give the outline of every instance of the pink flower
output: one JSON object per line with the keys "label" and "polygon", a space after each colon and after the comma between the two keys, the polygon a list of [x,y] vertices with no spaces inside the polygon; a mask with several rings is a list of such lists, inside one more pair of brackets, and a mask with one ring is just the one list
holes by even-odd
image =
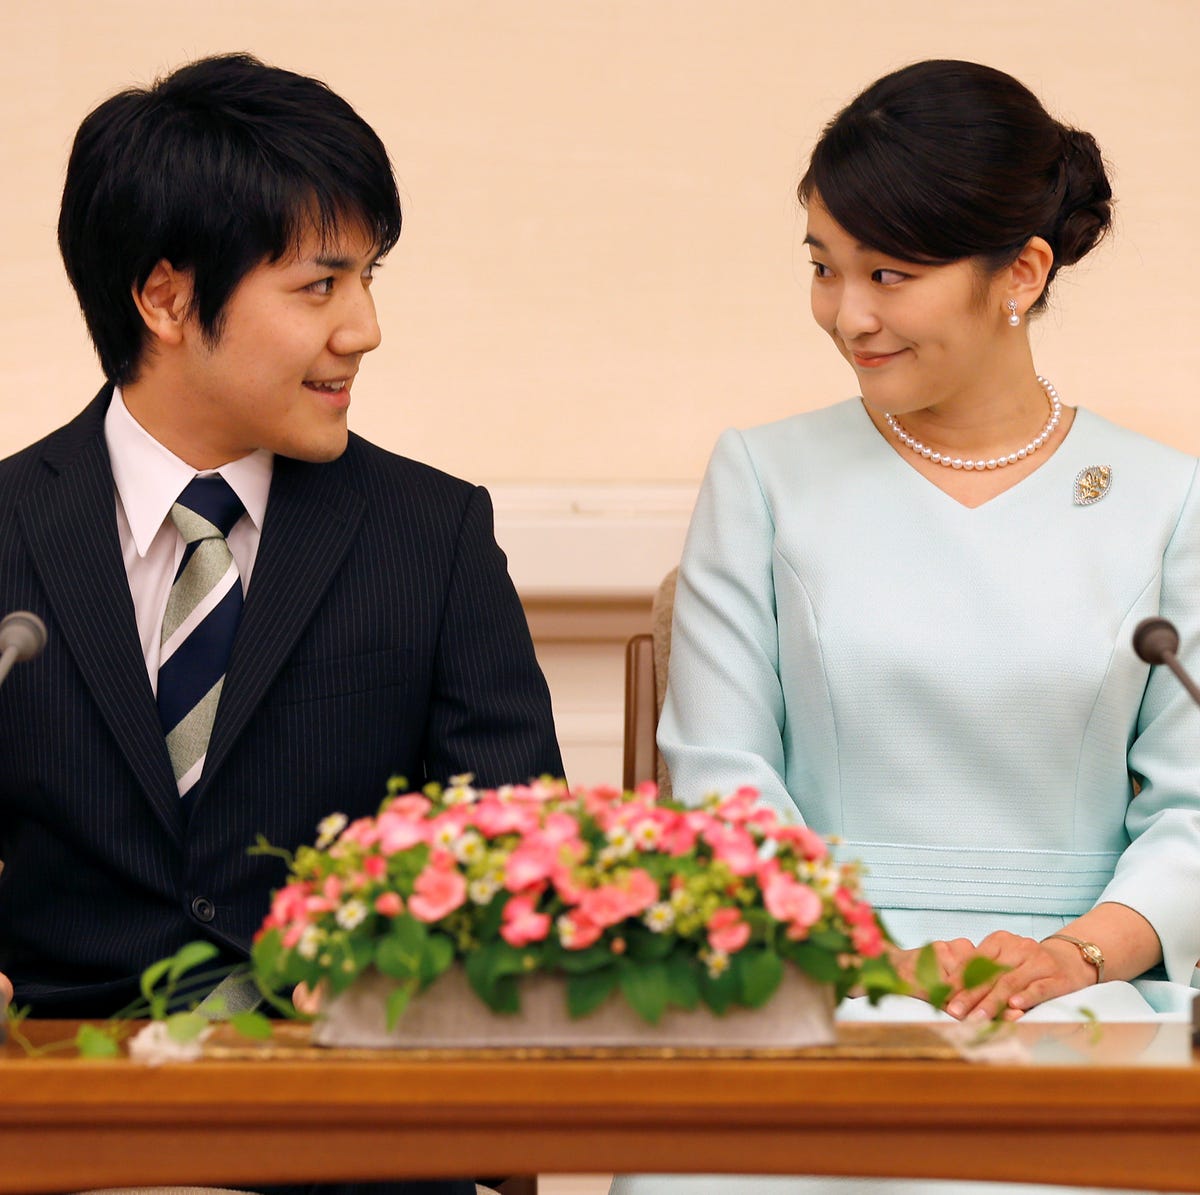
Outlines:
{"label": "pink flower", "polygon": [[380,855],[372,855],[365,858],[363,862],[363,870],[368,879],[376,881],[382,880],[387,875],[387,859]]}
{"label": "pink flower", "polygon": [[395,917],[402,913],[404,909],[403,900],[397,892],[386,892],[377,897],[374,903],[374,907],[377,913],[390,917]]}
{"label": "pink flower", "polygon": [[471,819],[474,826],[487,838],[493,838],[510,833],[528,834],[537,828],[537,813],[527,806],[513,801],[504,802],[492,797],[486,797],[471,807]]}
{"label": "pink flower", "polygon": [[755,873],[759,863],[757,847],[752,837],[743,829],[712,821],[702,834],[703,839],[712,849],[715,858],[726,864],[735,875],[746,876]]}
{"label": "pink flower", "polygon": [[855,925],[852,929],[851,936],[855,949],[860,955],[867,958],[876,957],[883,953],[884,945],[883,937],[876,922],[872,921],[868,924]]}
{"label": "pink flower", "polygon": [[394,798],[389,802],[385,812],[390,813],[416,821],[422,820],[432,807],[430,800],[422,795],[414,794],[408,794]]}
{"label": "pink flower", "polygon": [[644,869],[636,868],[630,870],[620,884],[627,892],[627,916],[635,916],[643,912],[659,899],[659,891],[658,884]]}
{"label": "pink flower", "polygon": [[554,871],[558,862],[558,853],[554,846],[538,836],[531,836],[519,844],[508,857],[505,864],[505,887],[511,892],[518,892],[549,879]]}
{"label": "pink flower", "polygon": [[864,901],[856,900],[854,896],[844,888],[839,887],[834,894],[835,904],[841,914],[851,926],[865,926],[873,923],[875,919],[874,913],[870,905]]}
{"label": "pink flower", "polygon": [[426,830],[423,822],[396,812],[392,812],[391,807],[377,818],[378,841],[380,849],[384,855],[391,855],[426,841]]}
{"label": "pink flower", "polygon": [[342,833],[339,838],[338,846],[342,847],[348,844],[356,844],[365,848],[374,844],[379,839],[378,829],[375,819],[369,818],[360,818],[351,823]]}
{"label": "pink flower", "polygon": [[629,914],[629,901],[627,892],[614,884],[608,884],[586,891],[580,900],[576,911],[578,916],[602,929],[617,924]]}
{"label": "pink flower", "polygon": [[736,823],[747,821],[755,811],[755,804],[759,795],[758,791],[752,787],[745,786],[740,788],[731,796],[722,801],[716,808],[716,815],[726,821]]}
{"label": "pink flower", "polygon": [[805,826],[787,825],[778,827],[772,834],[773,839],[780,843],[792,845],[797,852],[809,861],[818,861],[828,856],[828,846],[823,838]]}
{"label": "pink flower", "polygon": [[409,909],[413,916],[422,921],[429,922],[438,921],[462,905],[466,898],[467,886],[464,878],[454,865],[453,856],[440,851],[433,858],[428,866],[419,874],[414,883],[414,893],[409,901]]}
{"label": "pink flower", "polygon": [[749,924],[742,920],[740,911],[732,907],[723,907],[716,910],[706,924],[710,948],[729,954],[735,953],[743,948],[749,939],[751,932]]}
{"label": "pink flower", "polygon": [[582,950],[596,942],[603,932],[603,928],[589,919],[577,909],[560,917],[558,923],[560,939],[564,948],[572,950]]}
{"label": "pink flower", "polygon": [[689,817],[670,811],[663,811],[671,813],[671,819],[662,828],[659,844],[662,851],[672,857],[679,857],[693,851],[700,827]]}
{"label": "pink flower", "polygon": [[788,936],[794,938],[804,937],[810,927],[818,921],[823,911],[822,900],[812,889],[780,871],[776,868],[772,871],[764,868],[760,874],[764,903],[767,909],[777,920],[789,924]]}
{"label": "pink flower", "polygon": [[503,923],[500,932],[505,941],[518,949],[531,943],[543,940],[548,934],[551,920],[548,914],[535,912],[537,898],[529,896],[512,896],[506,904],[503,913]]}

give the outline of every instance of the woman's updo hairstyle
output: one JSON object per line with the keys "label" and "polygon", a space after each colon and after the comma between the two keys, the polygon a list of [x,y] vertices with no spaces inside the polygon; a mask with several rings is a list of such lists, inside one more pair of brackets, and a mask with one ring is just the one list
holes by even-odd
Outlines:
{"label": "woman's updo hairstyle", "polygon": [[1044,307],[1050,282],[1060,267],[1074,264],[1089,252],[1110,229],[1112,192],[1098,146],[1091,135],[1055,121],[1026,87],[1002,71],[961,60],[928,60],[897,70],[868,87],[825,127],[798,189],[805,205],[815,194],[838,224],[862,243],[901,260],[937,265],[977,256],[993,271],[1011,263],[1032,236],[1042,236],[1053,249],[1054,260],[1045,289],[1033,309]]}

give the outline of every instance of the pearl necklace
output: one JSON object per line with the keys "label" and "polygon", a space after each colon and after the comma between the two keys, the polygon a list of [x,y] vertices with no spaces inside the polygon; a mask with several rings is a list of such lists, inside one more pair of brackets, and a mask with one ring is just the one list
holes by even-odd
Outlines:
{"label": "pearl necklace", "polygon": [[968,470],[992,470],[1014,464],[1032,455],[1049,440],[1060,423],[1062,410],[1061,401],[1053,385],[1044,377],[1038,374],[1037,379],[1045,393],[1050,408],[1049,418],[1037,436],[1023,447],[1015,452],[995,458],[974,460],[951,456],[934,450],[919,441],[905,430],[896,418],[889,413],[884,413],[884,419],[890,431],[908,448],[934,463],[950,468]]}

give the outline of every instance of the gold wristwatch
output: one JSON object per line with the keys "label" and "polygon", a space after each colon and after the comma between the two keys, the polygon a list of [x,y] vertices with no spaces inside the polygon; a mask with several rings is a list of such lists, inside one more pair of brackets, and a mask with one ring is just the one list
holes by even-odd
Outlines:
{"label": "gold wristwatch", "polygon": [[1102,951],[1095,943],[1082,940],[1066,934],[1058,933],[1051,935],[1043,941],[1056,940],[1066,941],[1078,947],[1085,961],[1096,968],[1097,974],[1096,983],[1103,983],[1103,977],[1105,961]]}

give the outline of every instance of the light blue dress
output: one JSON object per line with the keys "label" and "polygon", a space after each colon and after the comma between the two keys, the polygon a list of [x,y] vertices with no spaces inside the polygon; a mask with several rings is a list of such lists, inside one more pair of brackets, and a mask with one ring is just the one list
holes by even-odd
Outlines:
{"label": "light blue dress", "polygon": [[[966,508],[924,478],[882,437],[857,399],[745,432],[727,431],[717,445],[697,502],[679,573],[668,690],[658,736],[677,797],[687,800],[753,783],[773,806],[824,834],[843,838],[842,856],[864,861],[866,891],[901,947],[959,935],[976,941],[996,928],[1043,939],[1102,901],[1121,902],[1142,914],[1160,935],[1166,968],[1131,984],[1107,983],[1031,1011],[1031,1019],[1077,1018],[1080,1003],[1115,1021],[1190,1016],[1194,968],[1200,956],[1200,713],[1166,669],[1149,670],[1129,644],[1140,619],[1160,613],[1178,626],[1184,665],[1200,673],[1200,492],[1196,460],[1080,410],[1060,447],[1033,474],[979,508]],[[617,1179],[619,1195],[668,1192],[950,1191],[963,1184],[646,1176]],[[889,1020],[940,1016],[918,1001],[892,997],[876,1011],[847,1000],[838,1015]],[[1074,504],[1075,477],[1098,464],[1111,467],[1110,489],[1092,505]]]}

